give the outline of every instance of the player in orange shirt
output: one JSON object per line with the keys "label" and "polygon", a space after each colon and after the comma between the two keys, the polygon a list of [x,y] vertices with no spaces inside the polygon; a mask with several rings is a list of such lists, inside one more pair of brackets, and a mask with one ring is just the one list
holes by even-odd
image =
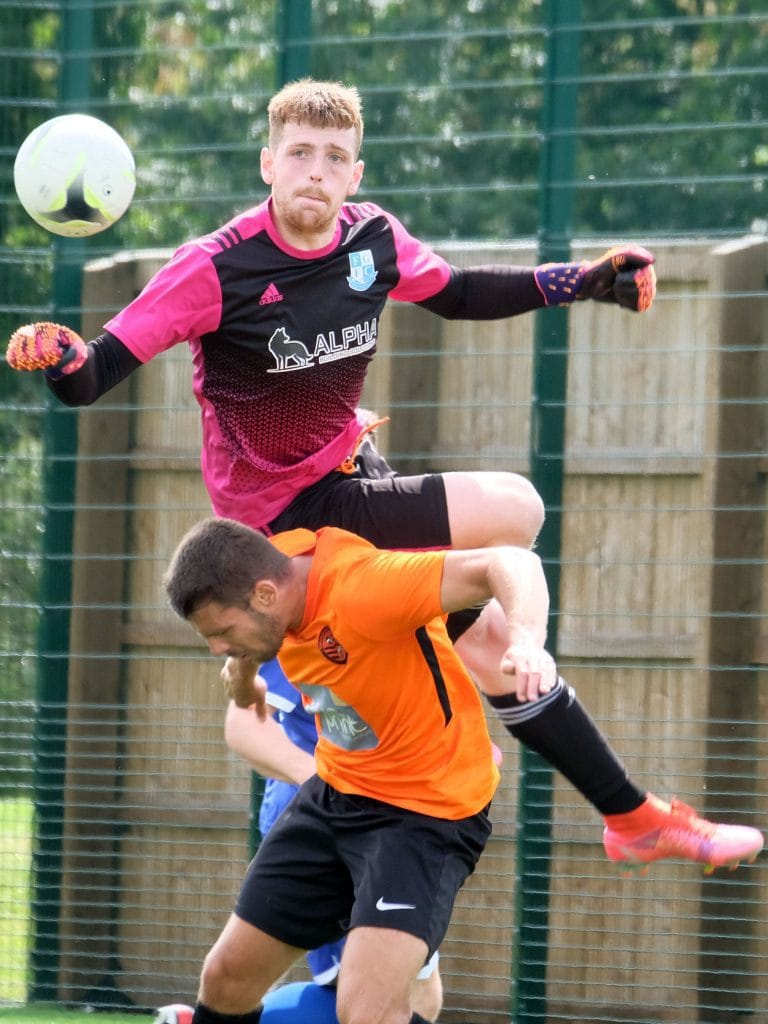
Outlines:
{"label": "player in orange shirt", "polygon": [[[317,775],[306,782],[260,848],[247,873],[234,912],[205,961],[194,1024],[256,1024],[261,1018],[260,998],[303,951],[348,934],[338,983],[337,1012],[341,1024],[417,1024],[424,1019],[409,1010],[410,991],[417,973],[445,935],[456,894],[473,870],[490,833],[488,805],[499,780],[482,707],[473,682],[448,637],[444,616],[493,598],[503,610],[508,637],[499,668],[522,694],[569,693],[544,645],[548,610],[547,585],[538,556],[525,548],[499,547],[465,551],[395,552],[376,549],[359,537],[335,528],[290,531],[270,539],[229,519],[211,519],[199,524],[184,537],[164,578],[170,603],[205,639],[212,653],[227,658],[222,676],[234,702],[264,716],[264,685],[257,675],[258,665],[276,657],[318,719]],[[630,833],[623,814],[606,814],[605,845],[611,859],[644,863],[672,855],[719,865],[754,858],[764,842],[756,828],[709,823],[681,804],[670,805],[640,791]]]}
{"label": "player in orange shirt", "polygon": [[193,1024],[256,1024],[261,1015],[260,999],[302,952],[347,933],[337,991],[337,1014],[342,1024],[375,1020],[392,1024],[423,1021],[408,1005],[415,976],[443,939],[457,892],[473,870],[491,831],[487,811],[498,780],[482,703],[447,634],[443,615],[495,596],[507,614],[510,641],[501,666],[546,693],[558,684],[555,664],[543,646],[546,621],[529,612],[547,604],[532,597],[546,587],[539,557],[523,548],[408,553],[383,551],[342,530],[292,531],[269,540],[248,527],[225,519],[210,519],[190,530],[177,549],[165,578],[170,603],[226,661],[223,675],[234,700],[264,713],[256,667],[276,655],[318,718],[317,776],[307,781],[265,839],[247,872],[235,910],[205,961]]}

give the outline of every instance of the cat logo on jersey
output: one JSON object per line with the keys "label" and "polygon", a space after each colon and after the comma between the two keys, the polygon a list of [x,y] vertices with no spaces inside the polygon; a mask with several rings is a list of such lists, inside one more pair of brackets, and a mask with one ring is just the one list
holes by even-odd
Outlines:
{"label": "cat logo on jersey", "polygon": [[325,658],[336,664],[345,664],[348,659],[348,654],[341,644],[336,640],[328,626],[324,626],[320,632],[318,639],[318,648]]}
{"label": "cat logo on jersey", "polygon": [[359,292],[365,291],[371,287],[378,275],[371,250],[367,250],[349,253],[350,275],[346,278],[350,288]]}

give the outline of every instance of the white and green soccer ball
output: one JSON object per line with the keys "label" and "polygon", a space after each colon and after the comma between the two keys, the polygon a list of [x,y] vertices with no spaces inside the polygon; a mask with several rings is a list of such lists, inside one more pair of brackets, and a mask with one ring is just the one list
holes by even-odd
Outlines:
{"label": "white and green soccer ball", "polygon": [[70,237],[83,237],[105,231],[125,213],[133,198],[136,183],[134,158],[126,142],[111,126],[92,116],[83,114],[66,114],[48,120],[33,130],[19,148],[14,165],[14,185],[19,200],[30,217],[49,232]]}

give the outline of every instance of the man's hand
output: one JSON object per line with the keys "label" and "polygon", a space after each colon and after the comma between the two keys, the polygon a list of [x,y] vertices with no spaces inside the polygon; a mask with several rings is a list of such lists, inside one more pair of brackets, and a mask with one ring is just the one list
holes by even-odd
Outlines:
{"label": "man's hand", "polygon": [[550,692],[556,685],[558,676],[555,661],[547,651],[528,638],[513,642],[502,656],[501,667],[502,674],[515,676],[515,693],[518,700],[522,702],[533,701]]}
{"label": "man's hand", "polygon": [[596,301],[616,303],[624,308],[639,312],[646,312],[651,306],[656,293],[656,277],[653,265],[655,258],[652,253],[640,246],[629,245],[625,247],[618,246],[609,250],[597,260],[586,265],[577,288],[576,300],[591,299]]}
{"label": "man's hand", "polygon": [[258,674],[259,664],[247,658],[237,658],[229,656],[226,660],[220,675],[227,695],[240,708],[253,708],[259,719],[263,721],[267,719],[267,710],[266,699],[267,687],[265,682]]}
{"label": "man's hand", "polygon": [[535,279],[547,305],[559,305],[588,299],[617,304],[623,308],[638,312],[644,312],[651,308],[656,292],[655,256],[642,246],[630,245],[613,247],[596,260],[562,264],[542,264],[534,270]]}
{"label": "man's hand", "polygon": [[87,358],[87,347],[84,341],[76,332],[65,326],[49,322],[39,322],[34,324],[27,324],[17,329],[10,338],[7,348],[6,357],[9,367],[20,371],[47,370],[49,375],[54,378],[73,373],[83,365]]}

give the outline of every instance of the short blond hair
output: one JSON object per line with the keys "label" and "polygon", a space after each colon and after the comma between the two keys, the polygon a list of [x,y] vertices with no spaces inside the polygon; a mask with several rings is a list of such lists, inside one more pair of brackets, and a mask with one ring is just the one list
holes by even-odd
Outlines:
{"label": "short blond hair", "polygon": [[288,84],[273,96],[268,106],[269,132],[269,146],[274,149],[279,143],[285,124],[304,124],[314,128],[325,128],[354,129],[357,143],[355,157],[359,152],[362,142],[364,128],[360,95],[356,87],[330,81],[318,81],[308,77]]}

